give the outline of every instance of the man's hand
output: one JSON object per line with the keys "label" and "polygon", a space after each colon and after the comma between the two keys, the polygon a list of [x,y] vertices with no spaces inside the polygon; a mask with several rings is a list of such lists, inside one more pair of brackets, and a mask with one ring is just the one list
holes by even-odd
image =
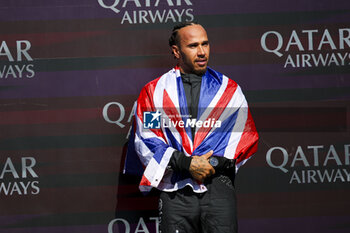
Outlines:
{"label": "man's hand", "polygon": [[190,165],[189,170],[191,174],[194,179],[200,182],[203,182],[205,178],[206,178],[214,174],[215,174],[215,170],[210,164],[208,160],[208,158],[212,156],[213,152],[214,151],[211,151],[201,156],[192,156],[191,164]]}

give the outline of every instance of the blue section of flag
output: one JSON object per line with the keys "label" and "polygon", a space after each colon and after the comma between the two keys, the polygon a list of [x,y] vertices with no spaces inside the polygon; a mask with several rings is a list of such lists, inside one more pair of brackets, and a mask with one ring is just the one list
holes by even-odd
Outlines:
{"label": "blue section of flag", "polygon": [[208,70],[202,78],[201,88],[200,92],[200,96],[198,106],[198,120],[200,117],[208,106],[219,90],[222,83],[222,79],[223,75],[222,74],[211,69],[208,69]]}
{"label": "blue section of flag", "polygon": [[164,153],[169,146],[170,145],[165,144],[162,140],[159,139],[154,137],[150,138],[143,138],[141,137],[142,140],[151,152],[155,154],[154,155],[153,158],[160,164],[161,161]]}
{"label": "blue section of flag", "polygon": [[165,128],[165,130],[167,137],[168,137],[170,146],[174,148],[179,151],[183,151],[181,144],[178,142],[172,133],[169,129],[170,128]]}
{"label": "blue section of flag", "polygon": [[134,125],[133,123],[132,127],[128,142],[127,147],[127,155],[125,159],[124,170],[124,172],[127,172],[128,174],[142,176],[143,172],[143,166],[135,150],[135,142],[134,144],[135,136]]}

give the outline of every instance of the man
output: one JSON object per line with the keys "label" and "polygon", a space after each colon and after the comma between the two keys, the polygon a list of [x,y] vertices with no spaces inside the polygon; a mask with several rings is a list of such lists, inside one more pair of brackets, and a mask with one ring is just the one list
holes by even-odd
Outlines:
{"label": "man", "polygon": [[[180,24],[174,27],[169,43],[173,54],[177,60],[177,66],[167,73],[147,84],[142,90],[138,99],[135,115],[134,136],[134,144],[130,142],[129,151],[135,149],[144,169],[140,185],[141,191],[148,191],[153,187],[161,190],[159,203],[160,225],[161,232],[193,232],[228,233],[237,232],[236,203],[233,181],[238,167],[248,160],[252,154],[256,152],[258,136],[245,99],[238,85],[232,80],[208,67],[210,47],[206,31],[201,25],[189,22]],[[127,158],[126,165],[126,170],[134,165],[131,158]]]}

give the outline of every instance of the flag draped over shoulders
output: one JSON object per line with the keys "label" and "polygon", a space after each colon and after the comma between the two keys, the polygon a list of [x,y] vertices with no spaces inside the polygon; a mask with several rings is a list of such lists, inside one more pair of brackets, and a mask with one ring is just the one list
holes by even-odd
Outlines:
{"label": "flag draped over shoulders", "polygon": [[[257,148],[258,135],[245,98],[239,86],[232,80],[213,69],[209,68],[202,78],[198,108],[198,119],[192,119],[188,112],[185,94],[179,68],[175,68],[149,83],[143,88],[137,101],[132,131],[129,141],[127,157],[124,172],[138,173],[143,175],[140,184],[140,191],[148,191],[153,187],[166,191],[172,191],[182,188],[187,185],[191,186],[195,192],[203,192],[207,190],[204,184],[199,183],[190,177],[180,177],[167,167],[174,150],[182,151],[187,156],[202,155],[213,149],[215,156],[221,156],[231,159],[236,159],[236,171],[256,152]],[[195,136],[192,135],[191,127],[195,127]]]}

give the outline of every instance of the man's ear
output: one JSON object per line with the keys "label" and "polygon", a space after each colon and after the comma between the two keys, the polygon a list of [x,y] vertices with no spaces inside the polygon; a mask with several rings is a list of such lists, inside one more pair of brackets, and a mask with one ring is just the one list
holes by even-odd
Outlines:
{"label": "man's ear", "polygon": [[177,45],[173,45],[171,46],[172,52],[173,53],[175,58],[178,59],[180,58],[180,54],[179,47]]}

